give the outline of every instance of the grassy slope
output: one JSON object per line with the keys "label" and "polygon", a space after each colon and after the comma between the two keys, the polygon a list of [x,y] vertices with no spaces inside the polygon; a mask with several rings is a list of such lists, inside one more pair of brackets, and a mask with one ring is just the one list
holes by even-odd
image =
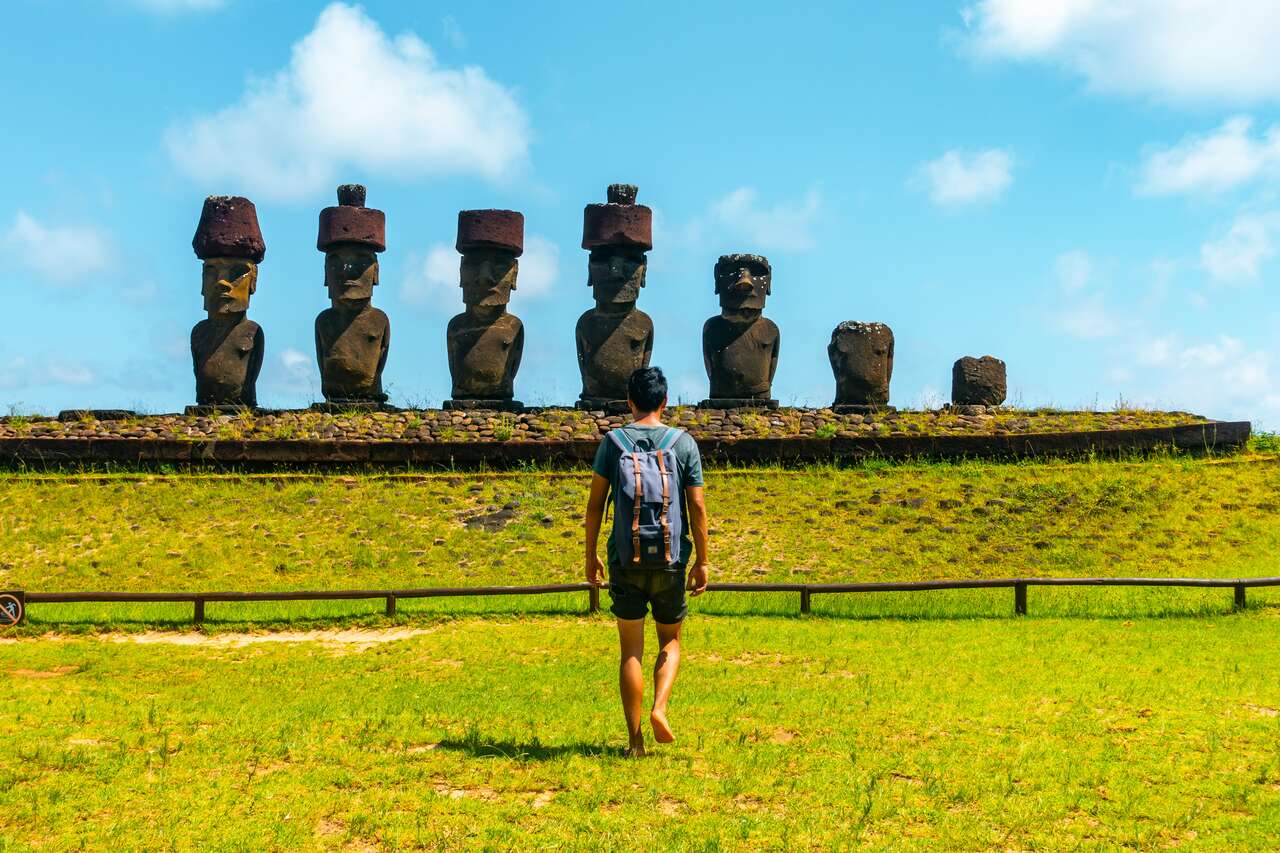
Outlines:
{"label": "grassy slope", "polygon": [[1191,620],[974,620],[922,622],[760,618],[694,620],[688,627],[686,660],[671,712],[681,741],[638,763],[619,758],[613,632],[605,621],[552,618],[445,621],[425,635],[352,653],[313,644],[266,644],[232,648],[138,645],[90,638],[0,645],[0,848],[45,848],[303,849],[492,846],[649,849],[820,848],[858,844],[936,849],[1150,848],[1195,842],[1210,849],[1265,849],[1280,833],[1280,667],[1274,656],[1275,616],[1256,614]]}
{"label": "grassy slope", "polygon": [[[264,589],[386,587],[563,582],[580,580],[581,518],[587,475],[525,474],[394,477],[66,479],[11,476],[0,481],[0,585],[43,590],[100,589]],[[1183,575],[1228,576],[1280,574],[1280,465],[1272,455],[1222,462],[1172,460],[1125,463],[874,465],[856,468],[707,474],[713,565],[718,580],[833,581],[1029,575]],[[486,529],[477,518],[511,504],[515,515],[502,529]]]}

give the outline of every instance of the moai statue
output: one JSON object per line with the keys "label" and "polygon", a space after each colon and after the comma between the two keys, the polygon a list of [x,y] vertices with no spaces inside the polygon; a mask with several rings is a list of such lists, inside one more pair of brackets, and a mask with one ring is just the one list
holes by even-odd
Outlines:
{"label": "moai statue", "polygon": [[759,407],[777,408],[778,401],[770,398],[772,381],[777,367],[780,337],[776,324],[762,315],[767,295],[771,293],[771,267],[766,257],[752,254],[728,254],[720,257],[714,269],[715,287],[723,311],[707,320],[703,328],[703,355],[710,386],[709,398],[698,405],[714,408]]}
{"label": "moai statue", "polygon": [[315,345],[321,376],[321,390],[327,404],[318,404],[317,408],[376,407],[388,400],[380,382],[390,344],[390,326],[387,314],[371,305],[373,288],[377,285],[379,268],[377,254],[385,250],[385,214],[380,210],[365,207],[366,187],[352,184],[338,187],[338,206],[322,209],[316,248],[325,253],[325,283],[332,304],[315,319]]}
{"label": "moai statue", "polygon": [[459,211],[456,248],[461,255],[460,282],[466,310],[450,319],[447,329],[447,346],[453,398],[444,402],[444,409],[491,409],[518,411],[524,406],[513,398],[513,384],[522,356],[524,332],[521,320],[507,311],[508,302],[517,285],[518,257],[522,254],[524,217],[517,211],[487,209]]}
{"label": "moai statue", "polygon": [[246,198],[234,196],[211,196],[206,199],[192,244],[195,254],[203,262],[202,293],[207,317],[192,328],[190,342],[196,385],[196,406],[188,407],[188,413],[201,414],[256,406],[256,382],[263,362],[264,338],[261,326],[246,317],[251,296],[256,290],[258,267],[266,252],[253,203]]}
{"label": "moai statue", "polygon": [[984,356],[980,358],[964,357],[956,361],[953,367],[952,406],[998,407],[1004,403],[1007,391],[1006,366],[1002,360],[989,356]]}
{"label": "moai statue", "polygon": [[888,405],[894,357],[894,337],[890,327],[881,323],[867,323],[845,320],[833,330],[827,352],[836,382],[836,396],[832,408],[837,413],[869,413],[895,410]]}
{"label": "moai statue", "polygon": [[575,327],[576,349],[582,382],[582,390],[576,408],[626,413],[627,381],[636,369],[648,366],[653,348],[653,325],[650,317],[635,307],[640,290],[644,286],[647,261],[645,253],[652,248],[652,212],[650,207],[635,204],[637,189],[634,185],[615,184],[608,187],[607,204],[589,204],[585,207],[582,247],[590,251],[588,284],[592,289],[596,306],[581,315]]}

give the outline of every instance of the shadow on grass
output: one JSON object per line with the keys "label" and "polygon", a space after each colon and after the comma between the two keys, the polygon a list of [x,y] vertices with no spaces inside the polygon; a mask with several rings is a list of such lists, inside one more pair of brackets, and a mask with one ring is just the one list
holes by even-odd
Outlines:
{"label": "shadow on grass", "polygon": [[530,743],[519,743],[508,740],[496,740],[473,736],[462,739],[447,739],[439,742],[438,749],[465,753],[475,758],[490,757],[501,757],[521,761],[548,761],[577,755],[588,757],[620,757],[623,753],[621,747],[579,742],[559,745],[545,745],[535,740]]}

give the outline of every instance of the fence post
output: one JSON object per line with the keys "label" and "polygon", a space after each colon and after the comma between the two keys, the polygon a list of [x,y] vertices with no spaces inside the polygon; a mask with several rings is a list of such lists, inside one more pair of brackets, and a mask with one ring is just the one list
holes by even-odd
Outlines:
{"label": "fence post", "polygon": [[385,615],[389,617],[395,616],[397,611],[397,600],[395,596],[387,595],[385,601]]}
{"label": "fence post", "polygon": [[1246,588],[1244,584],[1234,584],[1234,593],[1233,610],[1241,610],[1245,609],[1247,604],[1246,599]]}
{"label": "fence post", "polygon": [[1015,615],[1027,615],[1027,589],[1028,585],[1024,582],[1017,582],[1014,584],[1015,596]]}
{"label": "fence post", "polygon": [[599,612],[600,608],[600,592],[598,587],[593,586],[588,590],[589,594],[589,613],[593,614]]}
{"label": "fence post", "polygon": [[801,590],[800,607],[800,611],[803,616],[811,613],[811,594],[809,589],[806,587]]}
{"label": "fence post", "polygon": [[205,602],[203,598],[195,598],[194,602],[193,623],[198,624],[202,624],[205,619]]}

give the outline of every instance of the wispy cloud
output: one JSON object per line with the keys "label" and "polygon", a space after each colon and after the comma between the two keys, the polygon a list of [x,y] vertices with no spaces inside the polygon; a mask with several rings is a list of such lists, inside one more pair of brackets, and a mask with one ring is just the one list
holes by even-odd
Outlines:
{"label": "wispy cloud", "polygon": [[1048,62],[1082,76],[1095,90],[1133,95],[1148,95],[1175,101],[1230,102],[1274,101],[1280,98],[1280,65],[1273,60],[1275,43],[1280,42],[1280,19],[1273,0],[1127,0],[1118,3],[1100,0],[980,0],[964,9],[965,32],[961,42],[975,55],[991,59]]}
{"label": "wispy cloud", "polygon": [[84,362],[53,357],[38,357],[16,356],[8,359],[0,366],[0,388],[11,390],[30,388],[44,388],[51,385],[61,386],[84,387],[95,384],[99,378],[97,372]]}
{"label": "wispy cloud", "polygon": [[290,64],[270,78],[252,82],[238,103],[171,127],[165,136],[169,155],[180,169],[203,184],[282,199],[297,199],[331,189],[340,176],[353,171],[404,178],[461,173],[499,181],[515,173],[528,160],[529,122],[510,90],[490,79],[480,67],[442,68],[430,47],[411,32],[390,38],[359,7],[333,2],[322,12],[313,30],[293,46]]}
{"label": "wispy cloud", "polygon": [[799,200],[785,200],[770,204],[762,204],[758,190],[753,187],[740,187],[714,202],[711,207],[712,221],[737,239],[743,240],[760,251],[781,250],[808,250],[815,246],[813,227],[822,209],[822,199],[818,190],[811,190]]}
{"label": "wispy cloud", "polygon": [[44,224],[23,211],[18,211],[10,227],[0,234],[0,253],[7,263],[29,270],[45,281],[58,285],[69,286],[86,283],[88,277],[106,270],[116,255],[115,247],[107,232],[95,226],[80,224],[52,226]]}
{"label": "wispy cloud", "polygon": [[1216,282],[1247,282],[1257,280],[1264,264],[1276,254],[1275,236],[1280,227],[1280,213],[1247,213],[1239,216],[1225,232],[1215,239],[1207,241],[1201,246],[1200,257],[1202,266]]}
{"label": "wispy cloud", "polygon": [[1229,119],[1211,133],[1190,135],[1172,147],[1152,149],[1145,155],[1137,190],[1142,195],[1162,196],[1186,193],[1214,194],[1236,188],[1261,177],[1272,177],[1280,170],[1280,126],[1273,125],[1264,133],[1254,136],[1251,132],[1253,120],[1245,115]]}
{"label": "wispy cloud", "polygon": [[951,149],[941,156],[920,166],[910,182],[916,188],[925,191],[933,202],[939,206],[950,207],[992,201],[1000,197],[1012,183],[1013,158],[1011,152],[1001,149],[989,149],[973,152]]}

